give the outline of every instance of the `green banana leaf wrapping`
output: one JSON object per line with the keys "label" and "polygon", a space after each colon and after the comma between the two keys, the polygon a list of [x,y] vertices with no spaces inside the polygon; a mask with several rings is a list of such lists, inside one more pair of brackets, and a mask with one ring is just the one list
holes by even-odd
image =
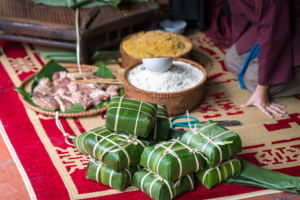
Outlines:
{"label": "green banana leaf wrapping", "polygon": [[151,133],[149,135],[145,140],[149,141],[151,143],[162,141],[164,141],[168,139],[170,124],[166,110],[166,107],[163,105],[157,105],[157,119],[156,123],[152,129]]}
{"label": "green banana leaf wrapping", "polygon": [[179,140],[172,139],[172,140],[161,142],[156,145],[150,146],[145,149],[142,154],[141,159],[140,165],[151,170],[162,177],[168,181],[173,181],[178,179],[184,176],[198,171],[203,169],[203,163],[204,165],[203,156],[199,150],[190,147],[179,141]]}
{"label": "green banana leaf wrapping", "polygon": [[232,158],[212,168],[209,168],[205,167],[205,169],[197,172],[193,175],[207,188],[210,189],[216,185],[220,184],[228,179],[237,175],[240,174],[241,168],[241,164],[239,160],[234,158]]}
{"label": "green banana leaf wrapping", "polygon": [[157,105],[152,103],[136,100],[118,96],[114,96],[111,101],[108,108],[106,115],[106,119],[105,124],[107,129],[116,132],[120,132],[135,135],[133,136],[147,137],[150,133],[156,122],[156,117]]}
{"label": "green banana leaf wrapping", "polygon": [[293,193],[300,194],[300,177],[295,177],[278,172],[270,170],[265,169],[240,158],[236,158],[239,159],[242,165],[242,170],[239,176],[229,179],[225,182],[226,184],[239,185],[243,185],[250,186],[259,187],[277,190]]}
{"label": "green banana leaf wrapping", "polygon": [[195,148],[199,148],[203,153],[207,159],[207,164],[210,169],[216,165],[225,161],[234,155],[242,151],[242,145],[240,136],[233,132],[227,129],[222,126],[217,124],[211,120],[210,120],[202,125],[201,125],[194,128],[187,132],[182,136],[180,140],[184,143]]}
{"label": "green banana leaf wrapping", "polygon": [[113,170],[117,172],[130,166],[137,165],[140,161],[141,155],[145,147],[148,146],[148,142],[140,140],[133,136],[124,134],[116,133],[111,132],[104,127],[106,126],[101,126],[85,133],[72,139],[76,147],[79,152],[85,154],[97,159],[101,162],[105,164]]}
{"label": "green banana leaf wrapping", "polygon": [[93,159],[88,162],[86,174],[86,178],[97,182],[121,191],[125,189],[131,182],[133,176],[135,172],[140,170],[140,166],[138,165],[131,166],[122,170],[119,172],[117,172],[113,170],[106,165],[100,162],[93,158]]}
{"label": "green banana leaf wrapping", "polygon": [[167,200],[175,198],[194,189],[195,187],[194,179],[193,174],[192,174],[185,176],[178,180],[173,182],[169,182],[165,180],[161,177],[152,172],[145,168],[135,173],[132,180],[132,184],[141,190],[150,197],[155,200]]}

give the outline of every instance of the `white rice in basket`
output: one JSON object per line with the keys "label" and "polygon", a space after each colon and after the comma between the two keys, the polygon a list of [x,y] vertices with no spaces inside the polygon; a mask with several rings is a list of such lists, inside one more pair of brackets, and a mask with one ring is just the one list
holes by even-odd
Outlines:
{"label": "white rice in basket", "polygon": [[180,61],[173,61],[173,64],[171,68],[165,72],[161,74],[153,74],[145,68],[142,64],[135,67],[128,72],[127,77],[130,84],[139,89],[151,92],[162,93],[166,93],[177,92],[185,90],[195,86],[202,81],[204,75],[202,71],[198,68],[188,63]]}

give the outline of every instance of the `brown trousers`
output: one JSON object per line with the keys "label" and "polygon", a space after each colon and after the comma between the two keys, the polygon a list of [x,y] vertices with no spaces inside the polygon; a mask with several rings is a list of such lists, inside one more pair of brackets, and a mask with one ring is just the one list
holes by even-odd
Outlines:
{"label": "brown trousers", "polygon": [[[294,66],[293,69],[292,80],[289,82],[273,85],[271,85],[269,89],[269,93],[270,97],[274,98],[275,97],[281,97],[292,96],[298,94],[300,94],[300,66]],[[235,44],[230,47],[225,56],[225,65],[228,70],[237,78],[239,74],[247,57],[250,52],[251,51],[238,55],[236,51]],[[252,60],[249,65],[244,76],[244,83],[247,89],[248,90],[252,93],[254,92],[258,83],[258,71],[259,65],[256,57],[256,59]]]}

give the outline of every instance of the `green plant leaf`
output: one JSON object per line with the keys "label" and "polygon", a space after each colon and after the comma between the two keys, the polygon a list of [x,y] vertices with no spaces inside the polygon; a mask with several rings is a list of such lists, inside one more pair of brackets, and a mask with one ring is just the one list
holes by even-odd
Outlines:
{"label": "green plant leaf", "polygon": [[44,57],[44,58],[58,61],[68,62],[72,62],[76,63],[77,61],[76,57],[76,53],[75,51],[73,52],[39,52],[38,55]]}
{"label": "green plant leaf", "polygon": [[85,112],[91,110],[96,110],[102,108],[106,106],[108,106],[110,101],[105,101],[103,102],[97,106],[92,106],[86,110],[84,108],[82,104],[81,103],[77,104],[74,105],[64,112],[65,113],[76,113]]}
{"label": "green plant leaf", "polygon": [[34,88],[38,85],[40,79],[46,77],[50,79],[52,82],[52,77],[55,72],[64,71],[69,72],[66,69],[53,60],[51,60],[35,75],[34,80],[34,81],[31,87],[31,92],[32,92]]}
{"label": "green plant leaf", "polygon": [[119,96],[123,96],[124,94],[124,87],[122,86],[121,85],[118,93],[119,93]]}
{"label": "green plant leaf", "polygon": [[101,62],[97,62],[93,64],[96,66],[99,66],[99,69],[93,74],[97,75],[107,78],[116,78],[116,76],[112,73],[110,69],[109,69]]}
{"label": "green plant leaf", "polygon": [[110,101],[109,99],[108,101],[104,101],[104,102],[97,106],[94,106],[88,109],[89,110],[95,110],[101,108],[102,108],[109,105]]}
{"label": "green plant leaf", "polygon": [[116,6],[122,1],[120,0],[117,0],[113,1],[106,1],[106,3],[114,7],[118,7]]}
{"label": "green plant leaf", "polygon": [[97,62],[101,61],[105,63],[113,59],[115,59],[121,57],[121,54],[119,50],[115,51],[98,51],[93,54],[91,58],[92,63],[93,62]]}
{"label": "green plant leaf", "polygon": [[[68,51],[64,52],[40,52],[37,54],[47,59],[52,59],[58,61],[68,62],[72,62],[76,63],[77,61],[76,52],[74,51]],[[121,57],[120,51],[118,50],[112,50],[108,51],[97,51],[92,55],[90,57],[91,62],[99,62],[101,61],[108,64],[120,64],[120,62],[108,62],[110,61],[117,58]]]}
{"label": "green plant leaf", "polygon": [[85,112],[86,111],[81,103],[76,104],[74,105],[64,112],[65,113],[76,113]]}

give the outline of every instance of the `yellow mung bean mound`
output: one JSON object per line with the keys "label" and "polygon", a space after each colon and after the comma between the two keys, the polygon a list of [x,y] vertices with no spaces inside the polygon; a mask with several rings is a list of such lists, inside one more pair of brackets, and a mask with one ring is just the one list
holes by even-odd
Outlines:
{"label": "yellow mung bean mound", "polygon": [[187,52],[191,46],[189,42],[183,38],[167,32],[161,31],[150,31],[145,33],[141,32],[131,37],[123,43],[123,48],[125,52],[132,56],[139,58],[147,58],[165,56],[172,57],[176,57],[181,54]]}

